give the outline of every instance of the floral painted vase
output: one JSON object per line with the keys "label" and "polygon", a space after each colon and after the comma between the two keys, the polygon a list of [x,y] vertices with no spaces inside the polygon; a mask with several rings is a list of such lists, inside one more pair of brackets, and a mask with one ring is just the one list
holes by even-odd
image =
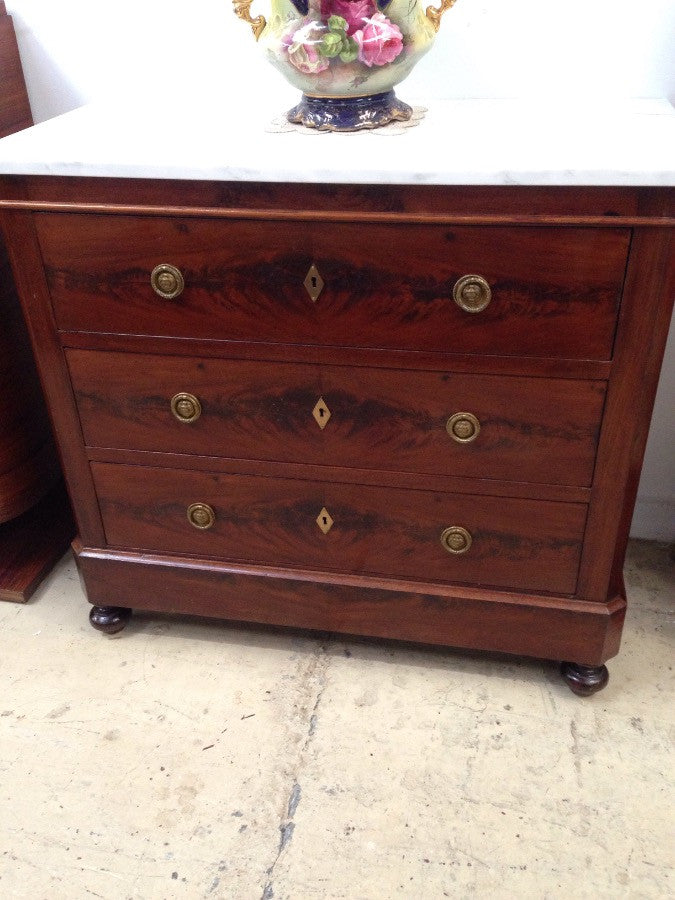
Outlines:
{"label": "floral painted vase", "polygon": [[419,59],[429,50],[439,28],[442,14],[454,5],[457,0],[441,0],[441,6],[423,8],[419,0],[271,0],[271,16],[267,21],[262,15],[252,19],[250,8],[252,0],[233,0],[236,14],[249,24],[271,63],[295,86],[303,92],[302,101],[287,114],[290,121],[322,130],[353,131],[381,126],[395,120],[408,120],[412,114],[412,108],[396,98],[393,88],[408,76]]}

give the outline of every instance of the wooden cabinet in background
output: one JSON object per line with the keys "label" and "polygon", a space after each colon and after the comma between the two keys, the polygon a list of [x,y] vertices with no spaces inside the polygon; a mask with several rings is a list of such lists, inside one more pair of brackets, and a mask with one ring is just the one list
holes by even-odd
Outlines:
{"label": "wooden cabinet in background", "polygon": [[[0,240],[0,314],[2,321],[0,332],[0,599],[23,601],[29,597],[43,576],[66,550],[73,530],[68,501],[62,485],[59,465],[39,382],[4,243]],[[0,0],[0,138],[33,124],[11,17],[6,14],[5,4]]]}

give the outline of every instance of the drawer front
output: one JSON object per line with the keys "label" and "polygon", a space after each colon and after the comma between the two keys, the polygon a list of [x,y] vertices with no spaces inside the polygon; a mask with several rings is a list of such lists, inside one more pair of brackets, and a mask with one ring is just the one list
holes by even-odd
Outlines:
{"label": "drawer front", "polygon": [[[92,468],[107,540],[114,548],[170,552],[275,566],[288,566],[345,572],[572,594],[575,588],[586,510],[585,505],[393,489],[351,484],[341,484],[93,463]],[[199,528],[189,522],[189,508],[199,525],[209,525],[207,505],[215,518],[209,528]],[[464,553],[450,553],[441,542],[443,534],[455,549],[471,544]],[[448,533],[449,528],[467,530]]]}
{"label": "drawer front", "polygon": [[604,397],[603,382],[337,367],[69,350],[67,356],[86,441],[88,446],[377,469],[582,486],[590,486]]}
{"label": "drawer front", "polygon": [[[628,229],[311,223],[54,214],[38,214],[36,222],[58,325],[63,330],[412,350],[597,359],[610,358],[629,241]],[[466,275],[480,275],[489,286],[492,301],[480,312],[464,311],[453,298],[457,284]],[[150,273],[160,264],[170,264],[181,271],[185,289],[172,300],[153,292]],[[466,290],[457,294],[461,304],[467,300]]]}

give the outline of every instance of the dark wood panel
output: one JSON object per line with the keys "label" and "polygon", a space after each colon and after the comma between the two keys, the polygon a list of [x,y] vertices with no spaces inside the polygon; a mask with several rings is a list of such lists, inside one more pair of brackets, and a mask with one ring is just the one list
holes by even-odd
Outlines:
{"label": "dark wood panel", "polygon": [[30,452],[25,455],[20,453],[20,444],[14,443],[11,447],[17,451],[17,463],[8,471],[0,474],[0,523],[7,523],[19,516],[40,500],[60,478],[60,470],[54,446],[50,438],[43,445],[36,448],[30,446]]}
{"label": "dark wood panel", "polygon": [[[115,218],[47,214],[35,216],[59,328],[70,330],[361,347],[572,358],[609,359],[629,241],[628,230],[615,229],[486,228],[396,225],[326,225],[318,230],[307,223]],[[465,313],[452,300],[454,282],[465,274],[481,274],[493,287],[493,302],[480,314]],[[185,274],[186,289],[177,300],[165,301],[152,292],[149,275],[160,262],[175,265]],[[314,304],[303,285],[311,263],[316,263],[326,285]]]}
{"label": "dark wood panel", "polygon": [[132,335],[119,335],[82,332],[60,331],[62,345],[67,348],[172,355],[186,357],[227,358],[268,362],[302,362],[315,365],[352,366],[489,374],[606,381],[611,371],[611,361],[516,357],[459,353],[408,351],[362,348],[325,347],[314,345],[256,343],[251,341],[231,342]]}
{"label": "dark wood panel", "polygon": [[[108,544],[114,547],[188,553],[274,565],[291,565],[362,574],[379,574],[573,594],[587,508],[583,505],[376,488],[358,485],[132,467],[95,463],[91,464]],[[473,537],[473,545],[465,555],[450,554],[441,545],[441,534],[448,526],[464,526]],[[187,509],[192,503],[207,503],[215,512],[215,525],[205,532],[194,528],[188,520]],[[334,524],[326,535],[317,523],[325,507]]]}
{"label": "dark wood panel", "polygon": [[302,463],[276,462],[208,456],[101,448],[87,448],[88,458],[93,462],[104,462],[208,472],[218,471],[241,474],[323,481],[392,487],[498,497],[500,496],[587,504],[590,498],[592,489],[572,486],[460,477],[353,467],[319,466]]}
{"label": "dark wood panel", "polygon": [[675,190],[666,188],[594,187],[497,187],[493,186],[365,185],[303,184],[300,201],[298,184],[184,181],[153,179],[123,179],[39,176],[10,176],[0,188],[0,197],[57,206],[64,203],[72,207],[92,205],[114,211],[127,206],[160,214],[198,214],[231,215],[233,211],[270,216],[278,213],[292,219],[302,208],[324,222],[335,216],[353,220],[371,217],[389,220],[403,217],[426,221],[435,217],[447,221],[544,220],[566,223],[590,219],[611,225],[640,216],[675,216]]}
{"label": "dark wood panel", "polygon": [[8,245],[18,292],[20,296],[32,344],[35,349],[40,380],[48,406],[63,466],[63,471],[71,498],[79,532],[89,542],[99,544],[104,543],[104,536],[80,426],[63,351],[59,341],[51,307],[39,249],[31,215],[26,213],[4,212],[0,220]]}
{"label": "dark wood panel", "polygon": [[79,551],[80,567],[87,584],[90,602],[100,605],[130,604],[139,608],[172,613],[181,613],[377,637],[413,640],[425,643],[528,655],[540,658],[579,660],[580,664],[599,665],[617,654],[626,606],[623,594],[605,605],[537,596],[508,594],[490,590],[342,576],[225,565],[184,558],[162,558],[90,549]]}
{"label": "dark wood panel", "polygon": [[581,568],[579,589],[582,597],[603,602],[620,581],[652,411],[675,298],[675,240],[673,230],[646,229],[636,235],[632,246],[618,336],[615,371],[610,382],[597,459],[597,471],[589,514],[589,524]]}
{"label": "dark wood panel", "polygon": [[0,526],[0,601],[26,602],[33,594],[43,579],[64,554],[74,536],[74,526],[69,502],[63,485],[60,481],[49,493],[22,515]]}
{"label": "dark wood panel", "polygon": [[[232,457],[324,465],[358,467],[492,479],[586,486],[591,484],[597,438],[604,399],[604,384],[596,382],[404,371],[140,355],[69,350],[67,356],[85,439],[89,446]],[[450,438],[446,426],[450,415],[468,411],[481,422],[477,438],[468,444]],[[179,422],[172,412],[171,397],[185,391],[198,398],[202,413],[195,422]],[[319,423],[313,414],[318,407]]]}
{"label": "dark wood panel", "polygon": [[46,493],[58,477],[58,466],[47,415],[24,321],[17,296],[4,244],[0,234],[0,313],[2,317],[0,332],[0,524],[21,514]]}
{"label": "dark wood panel", "polygon": [[[619,229],[471,228],[380,226],[326,225],[315,233],[314,261],[327,284],[317,305],[321,323],[332,343],[343,345],[383,346],[510,355],[610,359],[630,234]],[[451,299],[455,281],[468,273],[484,276],[492,290],[493,300],[481,314],[463,312]]]}

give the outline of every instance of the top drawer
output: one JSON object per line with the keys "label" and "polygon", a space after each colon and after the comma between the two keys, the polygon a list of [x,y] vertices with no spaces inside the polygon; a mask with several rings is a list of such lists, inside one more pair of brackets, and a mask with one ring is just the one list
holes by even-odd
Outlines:
{"label": "top drawer", "polygon": [[[58,325],[63,330],[339,346],[594,359],[610,359],[630,237],[628,229],[327,223],[55,214],[36,214],[36,223]],[[490,287],[491,301],[481,312],[465,311],[453,298],[456,283],[466,275],[480,275]],[[184,291],[174,299],[161,298],[151,287],[151,272],[162,263],[178,267],[185,281]],[[321,289],[313,299],[307,286]]]}

